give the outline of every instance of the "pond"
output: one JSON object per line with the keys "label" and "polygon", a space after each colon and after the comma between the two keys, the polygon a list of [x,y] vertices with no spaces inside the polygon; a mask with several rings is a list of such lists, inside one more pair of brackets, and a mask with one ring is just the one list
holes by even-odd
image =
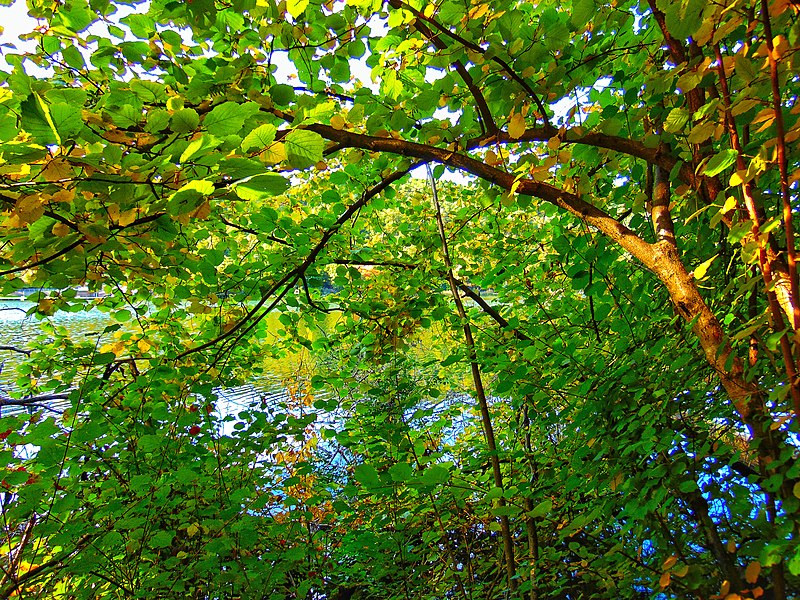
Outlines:
{"label": "pond", "polygon": [[[42,334],[42,321],[26,312],[36,304],[22,300],[0,300],[0,394],[12,391],[17,376],[16,367],[26,358],[23,352],[35,352],[35,339]],[[283,361],[269,361],[271,373],[252,380],[248,384],[232,388],[218,388],[214,390],[218,400],[217,406],[221,416],[236,414],[256,402],[266,400],[270,405],[279,403],[288,398],[284,383],[296,372],[297,360],[291,356]],[[75,337],[84,336],[104,342],[103,330],[113,322],[108,314],[96,309],[76,312],[59,312],[53,318],[54,324],[66,327]],[[57,413],[67,404],[63,401],[54,401],[46,406]],[[3,416],[25,411],[24,407],[3,407]]]}
{"label": "pond", "polygon": [[[304,354],[288,355],[281,359],[265,358],[263,365],[265,373],[240,386],[214,389],[218,433],[230,433],[243,411],[253,410],[271,412],[299,411],[305,414],[309,411],[316,413],[315,426],[339,429],[347,419],[347,412],[328,403],[326,410],[314,410],[307,399],[300,401],[298,384],[314,375],[315,356],[310,356],[307,350]],[[35,303],[19,300],[0,300],[0,349],[0,398],[13,389],[17,375],[16,368],[25,358],[24,354],[13,349],[36,352],[35,341],[42,333],[42,320],[26,313]],[[447,430],[441,432],[449,442],[473,420],[474,399],[468,394],[445,384],[437,398],[421,398],[419,403],[406,409],[404,417],[422,427],[425,422],[434,422],[446,411],[452,420]],[[82,336],[97,343],[98,347],[111,340],[111,334],[103,334],[104,329],[114,322],[108,314],[96,309],[74,312],[58,312],[52,319],[54,324],[65,327],[76,338]],[[36,407],[2,406],[0,415],[9,416],[25,412],[35,412],[42,408],[49,414],[60,414],[69,406],[67,400],[52,400]],[[435,336],[429,332],[420,340],[419,353],[424,354],[428,363],[437,355]],[[313,394],[314,405],[339,396],[337,390],[314,389]],[[267,316],[269,331],[280,331],[282,327],[277,313]],[[326,320],[322,328],[332,332],[340,315],[332,314]],[[418,417],[418,409],[422,409],[426,416]],[[325,335],[321,331],[311,335]]]}

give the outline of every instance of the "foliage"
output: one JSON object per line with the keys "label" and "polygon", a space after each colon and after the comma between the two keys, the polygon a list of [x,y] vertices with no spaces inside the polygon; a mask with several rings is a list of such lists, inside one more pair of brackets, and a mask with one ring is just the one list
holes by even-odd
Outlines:
{"label": "foliage", "polygon": [[[794,227],[800,166],[797,91],[800,29],[796,6],[784,0],[496,2],[202,0],[130,2],[28,0],[28,12],[39,24],[6,58],[0,93],[0,295],[26,293],[43,334],[28,348],[6,348],[21,358],[2,402],[2,596],[85,598],[666,598],[789,598],[800,593],[798,424],[800,309]],[[225,390],[273,373],[278,359],[293,365],[274,395],[262,391],[234,412],[225,406]],[[94,335],[75,335],[60,324],[60,315],[94,310],[108,314],[108,325]],[[79,285],[100,295],[89,302],[77,296]],[[66,401],[67,409],[53,417],[53,400]]]}

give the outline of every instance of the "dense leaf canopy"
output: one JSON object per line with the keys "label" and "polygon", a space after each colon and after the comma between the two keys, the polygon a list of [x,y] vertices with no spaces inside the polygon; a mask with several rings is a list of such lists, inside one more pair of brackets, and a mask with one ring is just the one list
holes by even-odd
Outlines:
{"label": "dense leaf canopy", "polygon": [[[316,0],[27,1],[31,32],[5,46],[6,70],[0,76],[0,296],[25,296],[42,333],[26,346],[8,343],[0,408],[2,540],[0,596],[32,598],[248,598],[341,600],[367,598],[792,598],[800,594],[800,470],[798,459],[800,308],[794,226],[800,176],[798,80],[800,16],[789,0],[650,1]],[[101,331],[77,333],[63,325],[64,314],[103,313]],[[235,411],[225,394],[259,381]]]}

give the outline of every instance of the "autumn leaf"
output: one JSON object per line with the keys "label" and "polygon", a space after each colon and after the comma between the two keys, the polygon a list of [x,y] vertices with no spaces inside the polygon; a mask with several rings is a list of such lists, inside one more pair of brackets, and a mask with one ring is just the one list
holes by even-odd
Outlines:
{"label": "autumn leaf", "polygon": [[511,117],[508,127],[508,132],[510,137],[514,139],[519,139],[525,133],[526,129],[526,123],[524,117],[519,113],[514,113]]}
{"label": "autumn leaf", "polygon": [[745,570],[745,578],[748,583],[753,584],[757,582],[759,577],[761,573],[762,568],[760,562],[756,561],[751,561],[748,565]]}

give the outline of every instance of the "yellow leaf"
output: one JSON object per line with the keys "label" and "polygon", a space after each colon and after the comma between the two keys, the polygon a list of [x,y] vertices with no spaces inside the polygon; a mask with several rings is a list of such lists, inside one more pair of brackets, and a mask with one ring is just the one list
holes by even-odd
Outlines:
{"label": "yellow leaf", "polygon": [[118,224],[123,227],[129,225],[135,221],[138,216],[138,209],[134,208],[120,213],[118,217]]}
{"label": "yellow leaf", "polygon": [[662,566],[662,570],[667,570],[669,569],[677,563],[677,557],[673,556],[669,556],[664,562]]}
{"label": "yellow leaf", "polygon": [[692,128],[687,138],[687,141],[692,144],[698,144],[704,141],[710,137],[715,133],[716,127],[715,123],[706,121],[698,124]]}
{"label": "yellow leaf", "polygon": [[200,528],[198,524],[194,523],[185,529],[189,537],[194,537],[200,530]]}
{"label": "yellow leaf", "polygon": [[284,144],[281,142],[280,142],[269,145],[260,155],[261,161],[268,165],[279,163],[287,159],[286,152]]}
{"label": "yellow leaf", "polygon": [[773,38],[773,55],[776,60],[780,60],[785,54],[789,48],[789,44],[787,38],[782,35],[778,35]]}
{"label": "yellow leaf", "polygon": [[52,234],[58,237],[63,237],[69,234],[73,230],[69,226],[61,222],[57,222],[51,229]]}
{"label": "yellow leaf", "polygon": [[496,165],[500,162],[496,153],[492,150],[487,150],[485,157],[485,161],[487,165],[492,166]]}
{"label": "yellow leaf", "polygon": [[689,569],[688,565],[684,564],[673,569],[671,572],[674,575],[681,578],[687,575]]}
{"label": "yellow leaf", "polygon": [[559,136],[554,136],[548,140],[547,143],[547,147],[552,151],[557,150],[559,147],[561,143]]}
{"label": "yellow leaf", "polygon": [[73,189],[58,190],[52,197],[52,201],[64,203],[69,203],[74,199],[75,195],[75,190]]}
{"label": "yellow leaf", "polygon": [[737,549],[736,543],[732,540],[729,540],[727,543],[726,548],[729,553],[735,553]]}
{"label": "yellow leaf", "polygon": [[723,207],[720,211],[721,214],[724,214],[736,208],[737,202],[736,198],[732,197],[728,197]]}
{"label": "yellow leaf", "polygon": [[125,343],[121,341],[117,341],[117,342],[106,344],[102,346],[99,350],[101,353],[105,353],[109,352],[113,353],[118,357],[122,356],[125,352]]}
{"label": "yellow leaf", "polygon": [[745,578],[748,583],[753,584],[757,581],[762,569],[760,562],[756,561],[751,561],[748,565],[745,571]]}
{"label": "yellow leaf", "polygon": [[793,491],[794,496],[798,498],[800,498],[800,481],[798,481],[798,482],[794,484]]}
{"label": "yellow leaf", "polygon": [[661,576],[659,582],[660,587],[663,589],[669,586],[671,580],[671,576],[669,572],[664,572]]}
{"label": "yellow leaf", "polygon": [[21,223],[32,223],[39,219],[43,214],[45,209],[45,199],[39,194],[32,194],[20,198],[16,203],[14,211],[18,217]]}
{"label": "yellow leaf", "polygon": [[736,186],[741,185],[745,181],[744,177],[746,174],[746,170],[740,170],[732,174],[728,183],[732,186]]}
{"label": "yellow leaf", "polygon": [[487,14],[489,10],[489,4],[482,4],[482,5],[475,7],[471,9],[468,16],[470,20],[474,20],[479,19]]}
{"label": "yellow leaf", "polygon": [[140,351],[140,352],[145,353],[150,349],[151,345],[148,341],[144,339],[140,339],[137,343],[137,346]]}
{"label": "yellow leaf", "polygon": [[727,580],[725,580],[722,585],[720,589],[719,596],[723,597],[723,598],[727,596],[730,590],[730,582]]}
{"label": "yellow leaf", "polygon": [[286,9],[293,18],[297,19],[303,12],[307,7],[309,3],[309,0],[287,0],[286,5]]}
{"label": "yellow leaf", "polygon": [[107,211],[109,219],[112,223],[116,223],[119,221],[120,213],[120,208],[118,204],[114,203],[107,206]]}
{"label": "yellow leaf", "polygon": [[47,315],[52,315],[54,311],[54,300],[49,298],[44,298],[39,300],[37,308],[38,312]]}
{"label": "yellow leaf", "polygon": [[331,127],[337,130],[342,130],[345,126],[345,119],[340,115],[335,115],[331,117],[330,122]]}
{"label": "yellow leaf", "polygon": [[514,113],[511,118],[508,127],[508,132],[510,137],[514,139],[518,139],[525,133],[526,127],[525,120],[523,116],[518,113]]}
{"label": "yellow leaf", "polygon": [[23,165],[4,165],[0,166],[0,174],[8,175],[16,179],[22,177],[29,175],[31,171],[31,166],[27,163]]}
{"label": "yellow leaf", "polygon": [[711,264],[716,258],[719,255],[714,255],[714,256],[700,264],[694,271],[694,278],[697,280],[702,280],[706,275],[707,271]]}
{"label": "yellow leaf", "polygon": [[56,158],[47,163],[41,173],[42,177],[48,181],[56,181],[72,177],[73,173],[71,165],[61,158]]}

